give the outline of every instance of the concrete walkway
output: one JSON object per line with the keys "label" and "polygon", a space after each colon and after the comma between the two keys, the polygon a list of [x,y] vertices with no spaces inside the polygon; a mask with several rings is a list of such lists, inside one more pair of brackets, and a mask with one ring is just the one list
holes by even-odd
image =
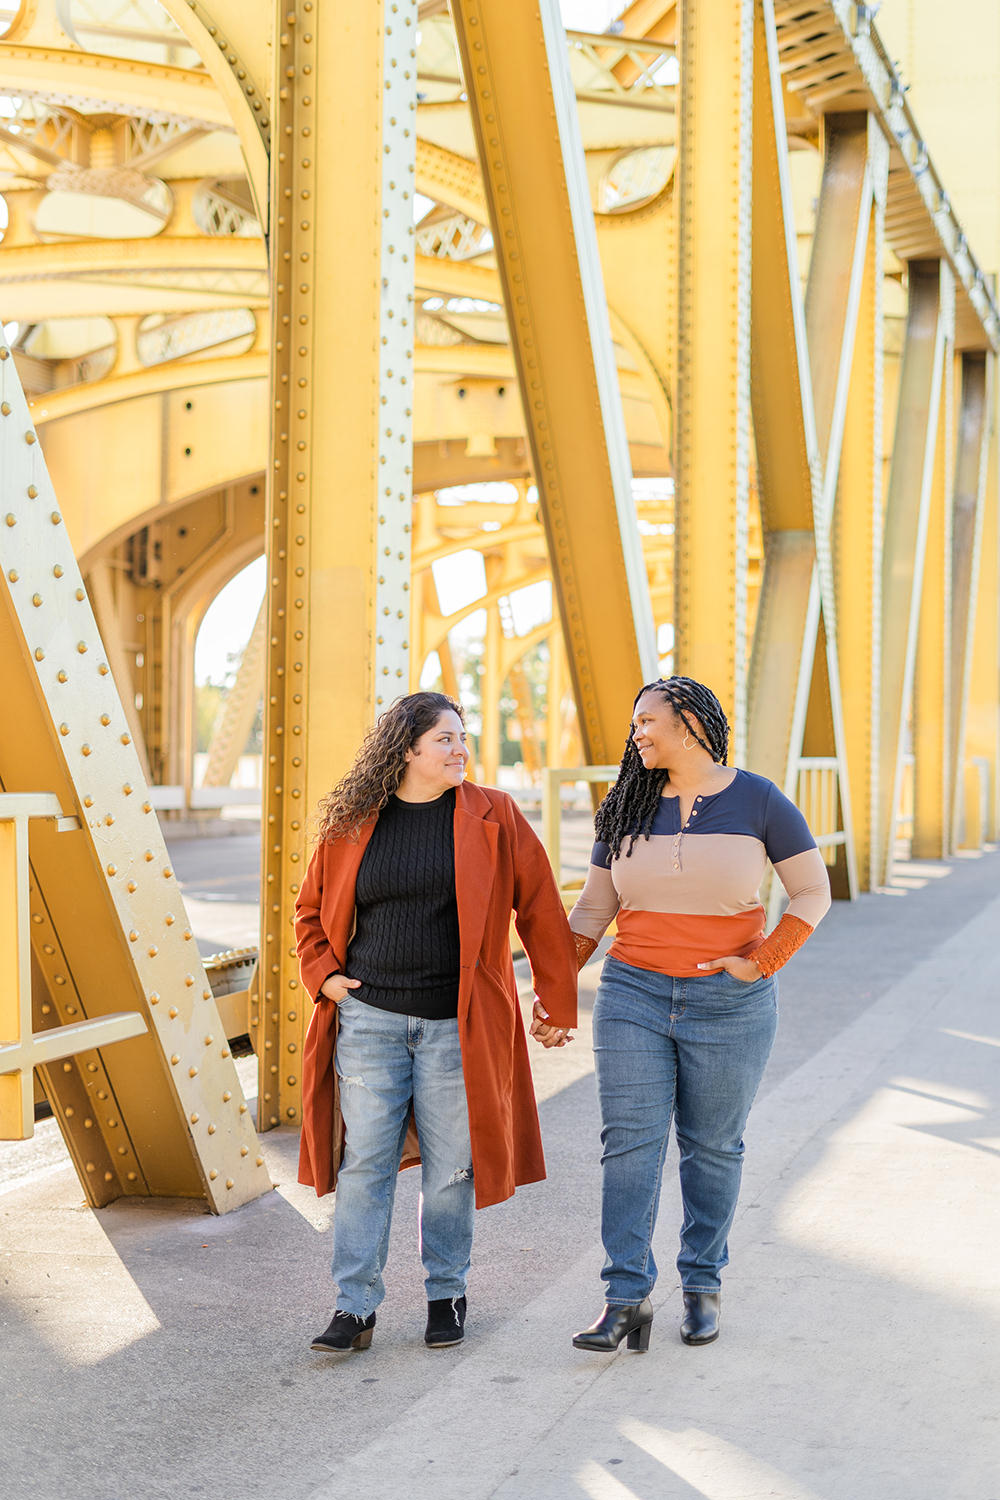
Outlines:
{"label": "concrete walkway", "polygon": [[[333,1206],[294,1184],[295,1136],[281,1131],[264,1138],[278,1191],[236,1214],[213,1220],[194,1205],[123,1203],[94,1215],[54,1143],[39,1142],[37,1165],[0,1186],[0,1494],[37,1500],[377,1500],[903,1500],[1000,1500],[1000,1193],[1000,854],[907,869],[892,890],[836,910],[782,977],[782,1033],[748,1131],[744,1189],[725,1286],[723,1336],[709,1349],[687,1350],[676,1337],[680,1298],[672,1269],[679,1215],[672,1150],[656,1242],[661,1274],[649,1354],[602,1357],[572,1350],[569,1335],[600,1311],[597,1137],[587,1022],[572,1049],[534,1054],[551,1180],[479,1216],[466,1345],[432,1353],[422,1346],[422,1286],[414,1245],[415,1173],[400,1179],[386,1299],[370,1352],[337,1359],[310,1354],[307,1341],[329,1317],[328,1232]],[[598,970],[585,970],[588,1011]]]}

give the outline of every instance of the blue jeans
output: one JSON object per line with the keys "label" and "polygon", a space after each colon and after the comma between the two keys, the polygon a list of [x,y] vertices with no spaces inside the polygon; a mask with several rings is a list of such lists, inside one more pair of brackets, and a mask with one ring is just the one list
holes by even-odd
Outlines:
{"label": "blue jeans", "polygon": [[340,1002],[340,1024],[335,1057],[345,1129],[345,1154],[336,1185],[332,1273],[339,1289],[337,1308],[366,1318],[381,1302],[396,1183],[412,1102],[421,1151],[420,1248],[428,1300],[462,1296],[470,1264],[475,1200],[466,1096],[457,1019],[430,1020],[377,1009],[350,995]]}
{"label": "blue jeans", "polygon": [[680,1181],[684,1212],[678,1268],[685,1291],[718,1291],[721,1269],[728,1263],[727,1238],[736,1209],[742,1170],[743,1130],[773,1043],[777,1021],[777,986],[773,977],[746,984],[724,973],[679,979],[634,967],[609,957],[604,964],[593,1015],[595,1060],[602,1129],[602,1236],[606,1257],[603,1273],[609,1304],[635,1304],[650,1294],[658,1275],[651,1245],[658,1209],[664,1161],[672,1117],[680,1154]]}

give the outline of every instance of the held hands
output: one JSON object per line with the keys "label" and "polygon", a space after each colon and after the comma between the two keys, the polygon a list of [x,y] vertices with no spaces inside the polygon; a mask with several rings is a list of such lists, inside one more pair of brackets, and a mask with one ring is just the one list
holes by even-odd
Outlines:
{"label": "held hands", "polygon": [[321,987],[320,996],[338,1003],[348,994],[361,985],[361,981],[349,978],[341,973],[329,975]]}
{"label": "held hands", "polygon": [[698,970],[717,972],[722,969],[736,979],[749,984],[762,979],[762,971],[753,959],[736,956],[726,956],[697,964]]}
{"label": "held hands", "polygon": [[548,1024],[549,1018],[540,1001],[535,997],[533,1008],[533,1018],[528,1032],[547,1049],[554,1047],[561,1047],[575,1039],[567,1029]]}

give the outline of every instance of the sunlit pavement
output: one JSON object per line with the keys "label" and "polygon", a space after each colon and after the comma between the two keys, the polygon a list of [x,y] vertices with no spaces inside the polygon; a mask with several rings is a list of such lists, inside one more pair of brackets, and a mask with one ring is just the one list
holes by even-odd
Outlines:
{"label": "sunlit pavement", "polygon": [[[277,1192],[219,1220],[192,1204],[122,1203],[96,1214],[87,1209],[51,1121],[30,1145],[0,1147],[0,1492],[40,1500],[165,1500],[191,1496],[301,1500],[409,1496],[425,1500],[1000,1500],[997,1404],[1000,1009],[1000,854],[906,867],[891,890],[836,909],[782,977],[782,1029],[747,1136],[745,1184],[725,1282],[722,1338],[707,1349],[685,1349],[676,1335],[680,1298],[672,1268],[679,1214],[671,1149],[656,1244],[661,1273],[649,1354],[603,1357],[572,1350],[569,1336],[601,1310],[598,1148],[588,1017],[599,965],[587,966],[580,1040],[559,1053],[534,1052],[550,1180],[479,1216],[466,1345],[446,1352],[422,1346],[423,1298],[414,1229],[416,1174],[401,1177],[385,1301],[370,1352],[334,1358],[307,1349],[332,1307],[327,1266],[333,1204],[294,1184],[295,1133],[280,1130],[262,1138]],[[240,1063],[245,1089],[253,1092],[254,1059]]]}

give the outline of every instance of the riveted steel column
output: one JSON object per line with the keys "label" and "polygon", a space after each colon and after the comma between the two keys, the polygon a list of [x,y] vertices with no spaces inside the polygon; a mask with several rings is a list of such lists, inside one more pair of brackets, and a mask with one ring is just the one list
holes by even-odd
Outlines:
{"label": "riveted steel column", "polygon": [[408,689],[413,356],[413,197],[416,103],[416,0],[391,0],[358,8],[349,20],[316,0],[284,1],[275,8],[279,24],[275,61],[271,207],[272,387],[271,467],[268,506],[268,611],[261,954],[251,1013],[260,1067],[259,1122],[263,1129],[300,1120],[301,1045],[312,1002],[300,987],[292,926],[294,905],[310,850],[310,818],[319,800],[347,769],[375,713]]}
{"label": "riveted steel column", "polygon": [[743,760],[746,742],[746,571],[749,442],[751,142],[753,0],[687,0],[681,11],[680,40],[679,202],[680,206],[678,376],[676,399],[676,670],[706,681],[716,692],[734,723],[733,759]]}
{"label": "riveted steel column", "polygon": [[750,666],[748,763],[794,796],[808,693],[812,675],[819,605],[815,565],[814,505],[818,505],[821,482],[785,136],[784,115],[771,0],[757,0],[754,37],[751,349],[752,406],[764,537],[764,571]]}
{"label": "riveted steel column", "polygon": [[656,673],[655,638],[645,570],[632,496],[629,457],[565,37],[556,0],[453,0],[452,6],[481,163],[558,604],[588,762],[603,763],[618,756],[636,686]]}
{"label": "riveted steel column", "polygon": [[899,382],[899,396],[886,507],[882,564],[882,610],[879,724],[879,799],[878,842],[873,864],[873,882],[882,882],[891,863],[893,831],[901,786],[902,764],[910,708],[929,509],[938,428],[944,349],[954,313],[954,284],[949,269],[939,261],[913,261],[908,269],[908,316]]}
{"label": "riveted steel column", "polygon": [[953,449],[955,364],[954,349],[949,339],[945,346],[938,428],[928,508],[927,531],[915,659],[911,720],[914,763],[914,800],[912,854],[919,858],[944,858],[951,851],[952,719],[953,711],[951,633],[952,514],[951,493]]}
{"label": "riveted steel column", "polygon": [[975,606],[979,588],[985,491],[987,476],[989,435],[987,355],[983,352],[966,352],[961,357],[961,388],[957,435],[954,492],[952,504],[951,597],[950,631],[952,698],[950,755],[952,782],[950,799],[953,836],[959,836],[963,819],[963,788],[965,784],[966,734],[974,638]]}
{"label": "riveted steel column", "polygon": [[879,653],[883,471],[883,334],[882,291],[884,248],[884,181],[881,194],[876,194],[868,227],[867,246],[840,454],[839,479],[831,532],[840,687],[844,726],[844,753],[848,780],[859,890],[872,888],[872,846],[877,782]]}
{"label": "riveted steel column", "polygon": [[[23,1062],[44,1064],[46,1088],[90,1201],[97,1205],[123,1195],[204,1196],[216,1213],[236,1207],[270,1188],[226,1039],[142,775],[142,770],[9,351],[0,346],[0,465],[4,478],[0,547],[0,657],[4,671],[5,712],[0,722],[0,785],[7,794],[47,794],[79,825],[61,833],[52,821],[32,832],[29,904],[35,1033]],[[124,1012],[147,1033],[106,1047],[122,1029],[102,1024]],[[66,1025],[86,1050],[67,1057],[59,1038],[43,1035]]]}
{"label": "riveted steel column", "polygon": [[991,356],[988,363],[987,437],[988,453],[982,507],[981,559],[974,608],[973,644],[966,726],[965,753],[968,758],[977,757],[984,763],[987,779],[987,816],[983,832],[985,840],[995,842],[1000,836],[1000,668],[1000,529],[997,522],[1000,511],[1000,426],[997,409],[1000,392],[995,357]]}

